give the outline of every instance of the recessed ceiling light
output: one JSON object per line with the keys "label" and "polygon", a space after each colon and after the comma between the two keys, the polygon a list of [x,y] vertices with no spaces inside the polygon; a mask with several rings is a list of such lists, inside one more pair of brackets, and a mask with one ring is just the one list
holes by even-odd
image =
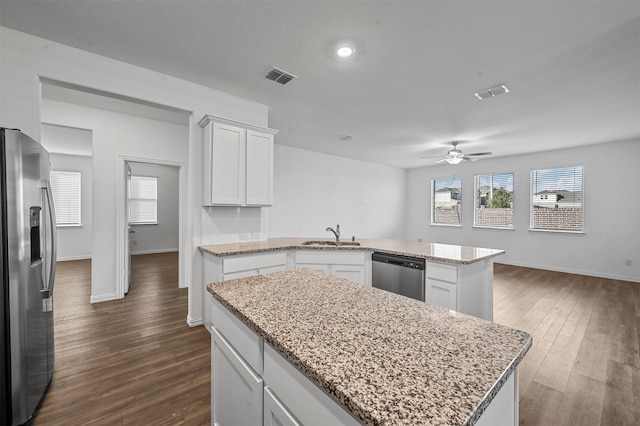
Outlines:
{"label": "recessed ceiling light", "polygon": [[355,49],[349,46],[342,46],[337,49],[336,53],[339,57],[343,58],[347,58],[352,56],[355,52]]}

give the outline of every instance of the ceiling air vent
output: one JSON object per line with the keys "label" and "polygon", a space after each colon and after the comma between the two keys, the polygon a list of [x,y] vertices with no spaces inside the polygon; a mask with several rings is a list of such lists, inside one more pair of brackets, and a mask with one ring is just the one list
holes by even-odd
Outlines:
{"label": "ceiling air vent", "polygon": [[297,76],[275,67],[273,67],[266,76],[267,79],[271,80],[284,85],[285,84],[297,77]]}
{"label": "ceiling air vent", "polygon": [[503,84],[501,85],[482,90],[474,93],[474,94],[479,100],[483,100],[492,97],[507,93],[509,92],[509,89]]}

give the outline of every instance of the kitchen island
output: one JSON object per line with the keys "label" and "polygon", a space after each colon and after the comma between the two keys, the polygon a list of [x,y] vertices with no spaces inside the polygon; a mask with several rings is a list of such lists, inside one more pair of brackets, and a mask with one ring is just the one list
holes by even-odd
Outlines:
{"label": "kitchen island", "polygon": [[[212,305],[212,421],[233,420],[237,423],[272,424],[271,419],[290,424],[427,424],[470,425],[517,424],[518,414],[517,366],[532,344],[531,336],[524,332],[305,268],[209,284],[208,289],[215,300]],[[238,402],[239,396],[233,394],[233,371],[247,370],[254,384],[241,410],[234,410],[228,399]],[[235,357],[233,363],[223,361]]]}

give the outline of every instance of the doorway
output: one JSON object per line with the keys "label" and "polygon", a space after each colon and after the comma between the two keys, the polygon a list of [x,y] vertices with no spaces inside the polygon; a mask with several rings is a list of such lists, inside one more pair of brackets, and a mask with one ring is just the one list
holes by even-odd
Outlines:
{"label": "doorway", "polygon": [[131,256],[179,252],[180,240],[180,222],[179,218],[180,198],[180,170],[179,166],[146,162],[125,161],[125,211],[127,243],[125,245],[129,252],[124,264],[127,272],[124,284],[124,293],[127,294],[131,284]]}
{"label": "doorway", "polygon": [[[186,163],[148,158],[132,157],[119,155],[117,176],[121,177],[118,187],[118,233],[119,237],[118,248],[119,271],[116,291],[119,298],[123,298],[129,289],[131,277],[131,255],[136,254],[147,254],[171,251],[178,251],[178,288],[186,287],[185,269],[185,253],[180,248],[185,246],[186,227]],[[151,211],[155,192],[155,216]],[[141,181],[138,185],[135,180]],[[138,186],[147,188],[135,188]]]}

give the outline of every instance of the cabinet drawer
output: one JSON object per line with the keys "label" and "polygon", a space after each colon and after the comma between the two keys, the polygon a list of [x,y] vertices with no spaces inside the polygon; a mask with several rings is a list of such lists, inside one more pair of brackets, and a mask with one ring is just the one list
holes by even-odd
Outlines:
{"label": "cabinet drawer", "polygon": [[439,263],[427,262],[426,267],[426,277],[448,282],[453,283],[457,283],[457,279],[458,267],[454,265],[443,264]]}
{"label": "cabinet drawer", "polygon": [[276,252],[272,253],[267,253],[251,255],[234,256],[223,259],[223,274],[226,274],[253,269],[257,269],[278,266],[282,265],[286,266],[287,254],[286,252]]}
{"label": "cabinet drawer", "polygon": [[301,423],[305,425],[356,425],[360,424],[354,417],[316,385],[312,382],[277,352],[267,344],[264,348],[264,372],[263,377],[265,385],[269,387],[288,410]]}
{"label": "cabinet drawer", "polygon": [[251,330],[219,302],[214,298],[210,308],[212,308],[211,317],[213,325],[229,342],[248,364],[260,375],[263,370],[263,339]]}
{"label": "cabinet drawer", "polygon": [[309,250],[298,250],[295,255],[296,263],[315,264],[347,265],[365,265],[365,251],[351,251]]}

